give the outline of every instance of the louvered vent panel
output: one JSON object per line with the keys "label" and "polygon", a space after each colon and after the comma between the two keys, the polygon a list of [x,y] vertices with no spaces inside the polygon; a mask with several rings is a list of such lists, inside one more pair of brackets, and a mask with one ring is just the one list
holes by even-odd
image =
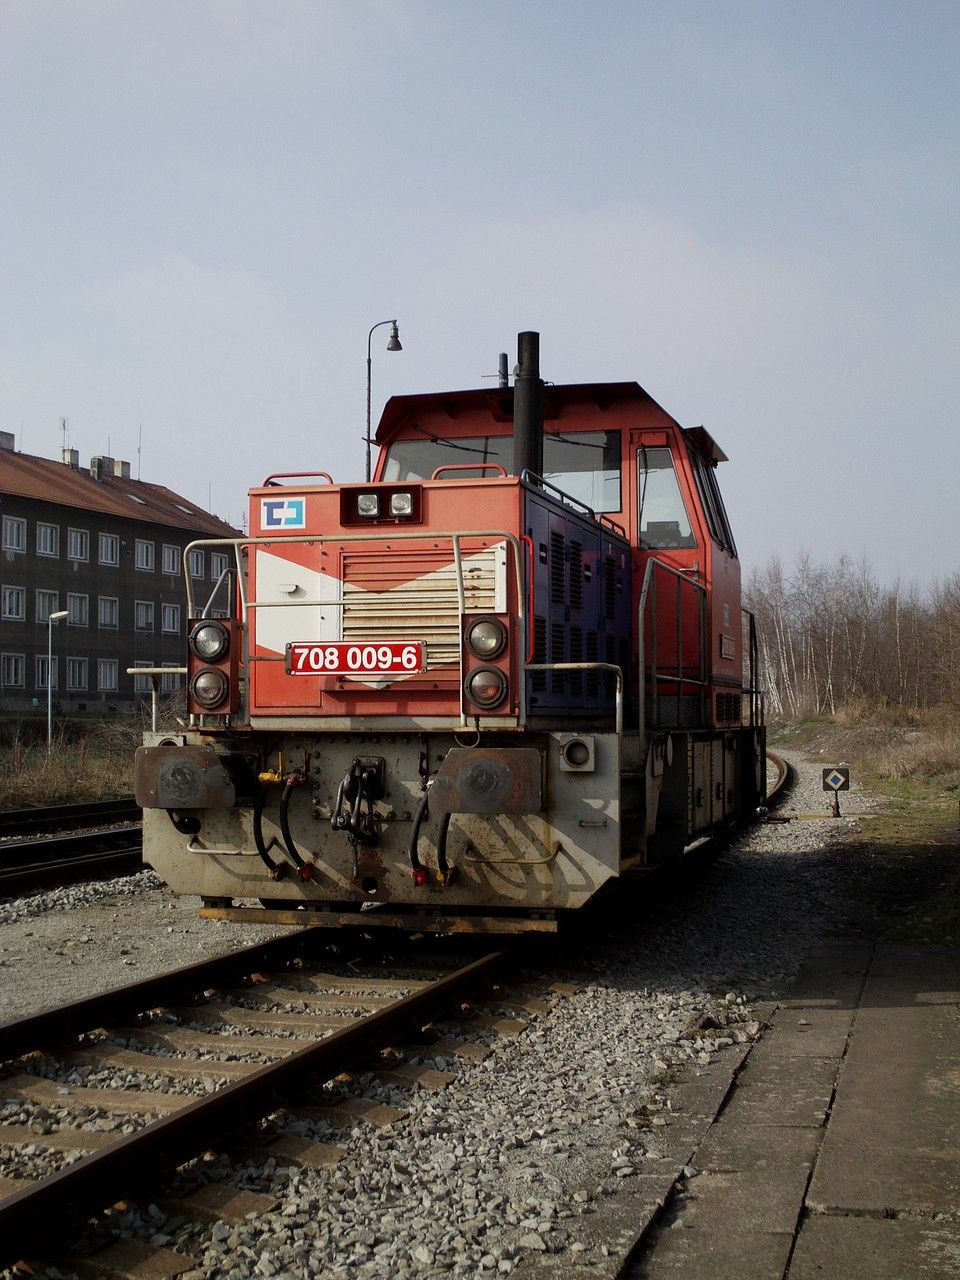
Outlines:
{"label": "louvered vent panel", "polygon": [[[427,644],[427,663],[429,670],[459,662],[460,636],[456,571],[448,549],[432,551],[402,549],[384,553],[345,552],[343,559],[343,641],[425,640]],[[497,550],[489,548],[463,557],[465,608],[468,613],[496,611]]]}
{"label": "louvered vent panel", "polygon": [[[590,662],[600,662],[599,651],[599,634],[594,630],[587,631],[585,661]],[[588,695],[596,697],[599,689],[599,672],[594,671],[586,673],[586,690]]]}
{"label": "louvered vent panel", "polygon": [[580,541],[571,540],[570,545],[569,570],[569,589],[570,603],[573,608],[578,609],[583,608],[584,580],[583,549]]}
{"label": "louvered vent panel", "polygon": [[[547,623],[545,617],[538,615],[534,617],[534,640],[533,663],[544,663],[548,662],[547,651]],[[534,691],[545,691],[547,687],[547,673],[538,670],[532,674],[532,687]]]}
{"label": "louvered vent panel", "polygon": [[552,532],[550,540],[550,571],[551,603],[565,603],[565,544],[563,534],[558,532]]}
{"label": "louvered vent panel", "polygon": [[616,619],[616,597],[617,579],[616,566],[612,556],[604,559],[603,572],[604,612],[606,619],[611,620]]}
{"label": "louvered vent panel", "polygon": [[[565,624],[556,622],[551,625],[551,649],[550,662],[555,663],[562,663],[567,661],[566,646],[567,630]],[[563,693],[566,686],[566,672],[556,671],[551,674],[551,690],[556,693]]]}
{"label": "louvered vent panel", "polygon": [[[568,660],[572,662],[584,662],[583,645],[583,629],[578,626],[571,626],[569,633],[569,649]],[[582,694],[583,684],[583,673],[579,671],[570,672],[570,689],[571,693],[578,696]]]}

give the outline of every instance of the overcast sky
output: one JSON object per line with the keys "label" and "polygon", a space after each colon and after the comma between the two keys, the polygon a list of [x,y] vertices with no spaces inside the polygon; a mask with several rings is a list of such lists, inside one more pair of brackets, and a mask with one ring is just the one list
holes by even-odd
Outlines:
{"label": "overcast sky", "polygon": [[866,554],[880,578],[927,581],[958,568],[960,450],[958,0],[833,0],[829,3],[564,0],[162,0],[2,0],[0,118],[3,169],[0,423],[26,452],[59,457],[62,416],[83,460],[105,451],[134,462],[142,427],[141,472],[239,523],[247,489],[270,471],[321,468],[340,480],[362,480],[367,331],[375,321],[398,316],[404,352],[386,353],[386,328],[373,335],[373,421],[389,395],[482,385],[523,328],[540,330],[543,375],[556,383],[635,379],[685,425],[705,424],[731,458],[719,475],[746,566],[807,550],[817,559]]}

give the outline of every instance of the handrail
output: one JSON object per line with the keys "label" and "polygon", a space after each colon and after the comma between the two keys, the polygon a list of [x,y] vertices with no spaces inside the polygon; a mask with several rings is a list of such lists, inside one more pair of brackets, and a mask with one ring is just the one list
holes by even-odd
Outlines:
{"label": "handrail", "polygon": [[335,483],[330,474],[324,471],[304,471],[302,472],[280,473],[273,473],[264,480],[261,487],[269,487],[271,486],[280,487],[279,482],[282,480],[296,478],[300,479],[305,478],[312,478],[323,477],[331,486]]}
{"label": "handrail", "polygon": [[493,469],[501,476],[506,478],[508,473],[501,464],[489,462],[480,462],[478,463],[454,463],[444,464],[436,468],[430,476],[430,481],[437,480],[444,471],[484,470]]}
{"label": "handrail", "polygon": [[524,469],[520,476],[521,482],[530,487],[538,487],[549,491],[557,495],[576,508],[581,510],[599,524],[608,526],[622,537],[626,538],[626,532],[624,528],[604,514],[598,513],[587,504],[564,491],[528,469]]}

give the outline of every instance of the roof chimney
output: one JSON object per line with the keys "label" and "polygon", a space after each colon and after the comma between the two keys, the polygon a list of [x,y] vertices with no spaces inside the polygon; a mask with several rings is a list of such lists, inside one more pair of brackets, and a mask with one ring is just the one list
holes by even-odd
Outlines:
{"label": "roof chimney", "polygon": [[123,460],[114,460],[113,469],[113,473],[115,477],[125,479],[130,479],[130,462]]}
{"label": "roof chimney", "polygon": [[15,433],[4,431],[0,431],[0,450],[11,451],[15,451]]}
{"label": "roof chimney", "polygon": [[101,481],[105,478],[114,474],[114,459],[107,455],[99,455],[91,458],[90,469],[90,475],[94,480]]}
{"label": "roof chimney", "polygon": [[79,469],[79,450],[71,448],[65,447],[61,449],[61,461],[73,469]]}
{"label": "roof chimney", "polygon": [[514,471],[519,476],[528,471],[540,478],[543,471],[543,411],[542,402],[543,384],[540,377],[539,354],[539,332],[526,331],[518,334],[518,370],[514,380]]}

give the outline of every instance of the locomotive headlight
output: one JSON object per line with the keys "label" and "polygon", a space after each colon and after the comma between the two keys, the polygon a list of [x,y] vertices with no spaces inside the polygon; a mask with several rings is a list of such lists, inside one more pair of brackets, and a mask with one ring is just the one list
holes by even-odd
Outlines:
{"label": "locomotive headlight", "polygon": [[362,517],[370,518],[374,518],[378,516],[380,507],[378,494],[374,493],[360,493],[357,498],[357,514]]}
{"label": "locomotive headlight", "polygon": [[190,687],[190,693],[194,700],[204,708],[213,709],[225,701],[229,692],[229,683],[226,674],[218,668],[203,668],[193,677]]}
{"label": "locomotive headlight", "polygon": [[465,682],[465,693],[468,699],[479,707],[490,709],[497,706],[505,698],[507,691],[507,681],[502,672],[493,667],[479,668],[468,675]]}
{"label": "locomotive headlight", "polygon": [[225,656],[229,648],[229,633],[221,623],[216,621],[204,621],[194,627],[189,638],[189,646],[195,657],[205,662],[218,662]]}
{"label": "locomotive headlight", "polygon": [[405,492],[396,492],[391,495],[390,507],[392,515],[399,516],[408,516],[412,515],[413,509],[413,502],[411,493]]}
{"label": "locomotive headlight", "polygon": [[507,641],[506,627],[496,618],[483,618],[472,623],[468,628],[466,638],[468,647],[475,656],[485,659],[491,659],[502,653]]}

